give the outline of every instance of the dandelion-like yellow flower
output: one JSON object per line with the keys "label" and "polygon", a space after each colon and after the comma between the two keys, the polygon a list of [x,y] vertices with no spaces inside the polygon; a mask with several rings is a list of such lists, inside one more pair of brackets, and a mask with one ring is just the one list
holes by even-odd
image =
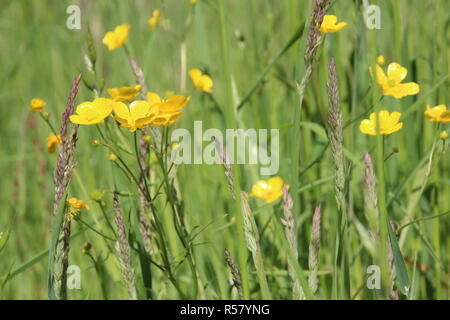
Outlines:
{"label": "dandelion-like yellow flower", "polygon": [[53,153],[55,152],[58,145],[62,144],[62,140],[60,135],[56,135],[53,133],[51,133],[47,138],[47,143],[48,153]]}
{"label": "dandelion-like yellow flower", "polygon": [[151,124],[157,126],[169,126],[176,122],[183,114],[180,110],[184,108],[190,101],[190,97],[187,97],[179,95],[173,95],[166,99],[162,99],[158,94],[151,92],[147,93],[147,100],[154,116],[151,120]]}
{"label": "dandelion-like yellow flower", "polygon": [[81,209],[82,210],[90,210],[90,207],[87,205],[81,200],[74,197],[71,198],[67,200],[68,208],[68,215],[67,220],[70,220],[77,217]]}
{"label": "dandelion-like yellow flower", "polygon": [[69,207],[74,209],[79,210],[83,209],[86,210],[90,210],[90,207],[83,202],[85,201],[75,198],[76,197],[71,197],[73,198],[68,199],[68,203]]}
{"label": "dandelion-like yellow flower", "polygon": [[120,127],[129,128],[132,133],[138,129],[143,129],[147,127],[156,114],[151,110],[150,105],[147,101],[141,100],[136,100],[131,103],[128,108],[124,103],[117,103],[113,109],[115,114],[114,118],[122,125]]}
{"label": "dandelion-like yellow flower", "polygon": [[209,93],[212,93],[213,81],[210,76],[207,75],[202,73],[201,70],[195,68],[190,70],[189,71],[189,75],[194,85],[198,90]]}
{"label": "dandelion-like yellow flower", "polygon": [[148,20],[148,26],[149,30],[154,30],[152,29],[156,28],[162,17],[162,16],[159,10],[155,9],[154,11],[153,9],[152,15]]}
{"label": "dandelion-like yellow flower", "polygon": [[[386,110],[381,110],[379,113],[378,121],[380,125],[380,131],[379,129],[380,134],[385,135],[391,134],[398,131],[402,128],[403,124],[402,122],[398,122],[401,116],[401,113],[395,112],[390,113]],[[365,119],[361,121],[360,126],[360,131],[365,134],[376,136],[378,132],[377,127],[377,122],[376,113],[372,113],[369,119]]]}
{"label": "dandelion-like yellow flower", "polygon": [[134,100],[136,96],[140,93],[142,87],[141,85],[137,85],[133,87],[125,86],[118,88],[111,88],[107,89],[107,91],[113,100],[117,101],[122,102],[130,102]]}
{"label": "dandelion-like yellow flower", "polygon": [[39,98],[33,98],[30,103],[31,110],[34,112],[43,112],[44,109],[46,105],[46,103],[43,99]]}
{"label": "dandelion-like yellow flower", "polygon": [[345,22],[341,22],[337,23],[338,19],[335,15],[324,15],[323,20],[319,30],[323,33],[334,33],[339,31],[344,28],[349,24]]}
{"label": "dandelion-like yellow flower", "polygon": [[434,122],[441,122],[446,123],[450,122],[450,110],[447,110],[447,106],[443,104],[432,107],[429,105],[426,106],[427,110],[424,113],[427,119]]}
{"label": "dandelion-like yellow flower", "polygon": [[[397,63],[389,63],[387,70],[387,76],[379,64],[376,65],[376,81],[380,86],[382,90],[383,95],[390,96],[399,99],[409,95],[415,95],[419,93],[420,89],[419,85],[414,82],[405,83],[401,83],[406,77],[408,70]],[[372,69],[370,66],[369,70],[372,76]]]}
{"label": "dandelion-like yellow flower", "polygon": [[82,103],[76,107],[76,114],[69,116],[72,123],[84,125],[91,125],[103,122],[105,118],[110,115],[114,106],[118,104],[124,104],[120,102],[115,102],[114,100],[106,98],[97,98],[91,102],[89,101]]}
{"label": "dandelion-like yellow flower", "polygon": [[112,51],[122,46],[128,41],[128,37],[129,31],[131,27],[129,24],[124,24],[116,27],[115,27],[114,31],[110,31],[106,33],[102,41],[108,48],[109,51]]}
{"label": "dandelion-like yellow flower", "polygon": [[[264,180],[259,180],[252,186],[252,190],[250,195],[253,197],[262,199],[266,201],[266,203],[270,203],[277,200],[282,197],[283,193],[284,182],[281,177],[274,177],[266,181]],[[290,187],[287,185],[288,189]]]}

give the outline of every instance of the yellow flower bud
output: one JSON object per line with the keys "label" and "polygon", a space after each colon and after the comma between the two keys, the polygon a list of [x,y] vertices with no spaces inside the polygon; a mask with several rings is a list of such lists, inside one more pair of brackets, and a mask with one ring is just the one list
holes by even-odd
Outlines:
{"label": "yellow flower bud", "polygon": [[31,100],[30,105],[32,111],[35,112],[43,112],[44,109],[46,105],[46,103],[43,99],[39,98],[35,98]]}
{"label": "yellow flower bud", "polygon": [[378,56],[376,62],[378,65],[382,65],[385,64],[385,60],[384,56],[380,56],[382,55]]}
{"label": "yellow flower bud", "polygon": [[92,146],[96,147],[100,145],[100,141],[96,139],[95,139],[93,140],[92,141]]}
{"label": "yellow flower bud", "polygon": [[446,130],[442,130],[444,131],[441,131],[440,136],[441,139],[444,140],[448,139],[449,136],[447,131]]}
{"label": "yellow flower bud", "polygon": [[109,155],[109,160],[112,161],[116,161],[117,160],[117,156],[116,155],[112,153],[112,154]]}
{"label": "yellow flower bud", "polygon": [[92,244],[89,242],[85,242],[82,247],[81,250],[82,254],[88,254],[90,251],[92,247]]}

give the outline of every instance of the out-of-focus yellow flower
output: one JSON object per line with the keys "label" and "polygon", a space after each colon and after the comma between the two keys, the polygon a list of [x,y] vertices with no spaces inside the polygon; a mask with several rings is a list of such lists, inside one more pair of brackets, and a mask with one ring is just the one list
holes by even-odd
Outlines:
{"label": "out-of-focus yellow flower", "polygon": [[143,129],[147,127],[156,114],[151,110],[150,105],[147,101],[141,100],[136,100],[129,105],[129,107],[122,103],[116,104],[113,109],[115,114],[114,118],[122,125],[120,127],[129,128],[132,133],[138,129]]}
{"label": "out-of-focus yellow flower", "polygon": [[151,120],[151,124],[155,126],[169,126],[176,122],[183,114],[180,110],[184,108],[190,101],[190,97],[186,97],[181,95],[173,95],[166,99],[162,99],[158,94],[151,92],[147,93],[147,100],[149,104],[151,109],[151,113],[154,115]]}
{"label": "out-of-focus yellow flower", "polygon": [[79,210],[83,209],[86,210],[90,210],[90,207],[83,202],[85,201],[75,198],[76,197],[71,197],[73,198],[68,199],[68,203],[69,207],[74,209]]}
{"label": "out-of-focus yellow flower", "polygon": [[114,106],[118,104],[124,104],[121,102],[115,102],[114,100],[106,98],[97,98],[91,102],[90,101],[84,102],[80,104],[76,107],[76,114],[69,116],[72,123],[84,125],[90,125],[100,123],[104,121],[104,119],[110,115]]}
{"label": "out-of-focus yellow flower", "polygon": [[101,145],[99,144],[101,144],[99,140],[95,139],[93,140],[92,141],[92,146],[97,147]]}
{"label": "out-of-focus yellow flower", "polygon": [[62,144],[62,140],[60,135],[56,135],[53,133],[51,133],[47,138],[47,143],[48,153],[53,153],[55,152],[58,145]]}
{"label": "out-of-focus yellow flower", "polygon": [[337,23],[338,19],[335,15],[324,15],[322,23],[320,27],[320,31],[323,33],[334,33],[339,31],[348,25],[346,22],[341,22]]}
{"label": "out-of-focus yellow flower", "polygon": [[189,71],[189,75],[194,85],[198,90],[209,93],[212,93],[213,81],[210,76],[207,75],[202,73],[201,70],[195,68],[190,70]]}
{"label": "out-of-focus yellow flower", "polygon": [[[419,93],[420,89],[419,85],[414,82],[405,83],[401,83],[406,77],[408,70],[397,63],[389,63],[387,70],[387,76],[383,70],[378,63],[376,66],[376,81],[380,86],[382,90],[383,95],[390,96],[399,99],[409,95],[415,95]],[[372,76],[372,68],[369,66],[369,70]]]}
{"label": "out-of-focus yellow flower", "polygon": [[383,65],[385,64],[385,60],[384,56],[381,55],[377,57],[376,63],[379,65]]}
{"label": "out-of-focus yellow flower", "polygon": [[102,41],[108,48],[109,51],[112,51],[122,46],[128,41],[128,37],[129,31],[131,27],[129,24],[124,24],[116,27],[115,27],[114,31],[110,31],[106,33]]}
{"label": "out-of-focus yellow flower", "polygon": [[440,139],[444,140],[448,139],[449,135],[447,131],[446,130],[442,130],[444,131],[441,131],[440,136],[439,134]]}
{"label": "out-of-focus yellow flower", "polygon": [[114,161],[113,162],[117,160],[117,156],[115,154],[111,153],[108,157],[110,161]]}
{"label": "out-of-focus yellow flower", "polygon": [[[274,177],[266,181],[264,180],[259,180],[252,186],[252,190],[250,195],[253,197],[262,199],[266,201],[266,203],[270,203],[277,200],[282,197],[283,193],[284,182],[282,178],[278,177]],[[288,189],[290,187],[287,185]]]}
{"label": "out-of-focus yellow flower", "polygon": [[432,107],[429,105],[426,106],[427,110],[424,113],[427,119],[434,122],[441,122],[446,123],[450,122],[450,110],[447,110],[447,106],[443,104]]}
{"label": "out-of-focus yellow flower", "polygon": [[154,11],[153,9],[152,15],[148,20],[148,26],[149,30],[153,30],[157,26],[160,21],[162,17],[162,16],[159,10],[155,9]]}
{"label": "out-of-focus yellow flower", "polygon": [[30,103],[31,110],[34,112],[43,112],[44,109],[46,105],[46,103],[43,99],[39,98],[33,98]]}
{"label": "out-of-focus yellow flower", "polygon": [[[402,128],[403,124],[402,122],[398,122],[400,118],[402,113],[396,112],[389,113],[387,110],[380,110],[378,119],[380,126],[380,133],[386,135],[391,134],[398,131]],[[377,125],[376,113],[372,113],[369,119],[365,119],[361,121],[360,126],[360,131],[365,134],[376,136],[378,132],[376,125]]]}
{"label": "out-of-focus yellow flower", "polygon": [[117,101],[122,102],[130,102],[134,100],[136,96],[140,93],[142,87],[141,85],[137,85],[133,87],[125,86],[117,88],[111,88],[107,89],[107,91],[113,100]]}
{"label": "out-of-focus yellow flower", "polygon": [[197,4],[198,0],[190,0],[190,4],[194,5]]}
{"label": "out-of-focus yellow flower", "polygon": [[70,220],[77,217],[81,209],[82,210],[90,210],[90,207],[83,202],[83,200],[78,199],[74,197],[71,198],[67,200],[68,208],[68,213],[67,220]]}

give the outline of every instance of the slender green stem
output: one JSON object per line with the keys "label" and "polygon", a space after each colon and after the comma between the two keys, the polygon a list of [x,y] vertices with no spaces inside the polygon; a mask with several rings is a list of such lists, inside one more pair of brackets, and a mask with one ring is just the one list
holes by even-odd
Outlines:
{"label": "slender green stem", "polygon": [[46,123],[47,124],[54,135],[58,135],[57,131],[55,129],[48,118],[49,117],[44,116],[41,111],[40,113],[39,111],[40,116]]}
{"label": "slender green stem", "polygon": [[379,262],[381,271],[382,281],[385,290],[389,289],[389,280],[388,257],[388,214],[386,204],[385,173],[384,170],[384,138],[379,131],[380,125],[379,112],[377,112],[377,126],[376,124],[377,132],[377,161],[378,195],[380,215],[379,216],[380,235]]}
{"label": "slender green stem", "polygon": [[[239,166],[234,163],[234,159],[230,159],[233,163],[232,167],[233,171],[234,191],[234,208],[238,231],[238,241],[239,263],[240,267],[242,288],[244,299],[250,299],[249,278],[247,266],[248,253],[246,247],[244,233],[244,224],[242,216],[240,188],[240,177]],[[226,119],[226,123],[234,129],[236,126],[236,111],[233,104],[232,92],[231,73],[229,58],[228,45],[225,8],[224,0],[219,0],[220,23],[222,50],[223,66],[224,70],[226,95],[225,94],[227,112],[225,113]]]}

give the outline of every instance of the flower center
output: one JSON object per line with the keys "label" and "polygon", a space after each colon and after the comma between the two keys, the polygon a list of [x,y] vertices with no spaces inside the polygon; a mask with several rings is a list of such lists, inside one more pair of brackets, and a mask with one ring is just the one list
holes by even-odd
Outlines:
{"label": "flower center", "polygon": [[388,83],[387,83],[389,87],[395,87],[396,85],[396,81],[392,79],[388,80]]}

